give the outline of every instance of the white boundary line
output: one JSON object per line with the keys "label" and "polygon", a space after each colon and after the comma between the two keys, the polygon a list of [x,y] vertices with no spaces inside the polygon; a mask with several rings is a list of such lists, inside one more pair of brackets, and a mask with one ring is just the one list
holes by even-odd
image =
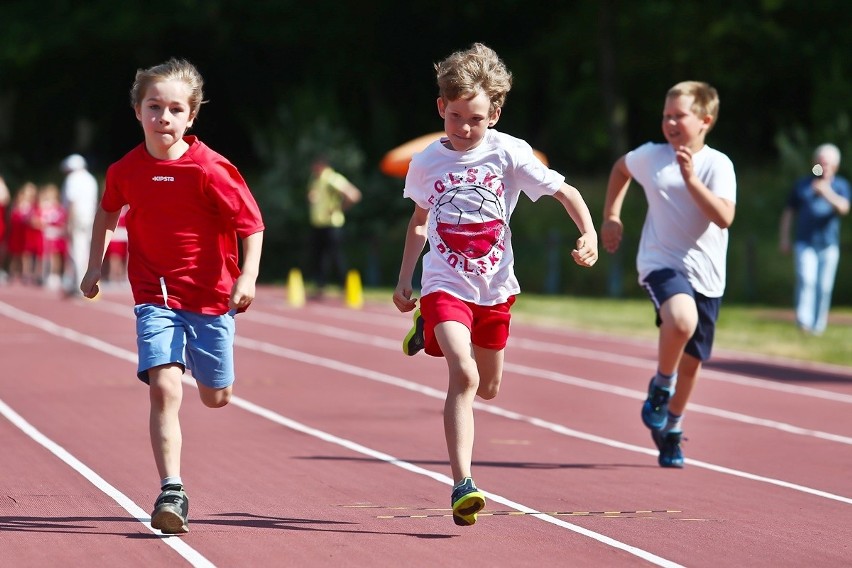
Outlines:
{"label": "white boundary line", "polygon": [[[656,349],[656,339],[651,337],[642,339],[625,335],[611,334],[595,331],[587,331],[574,327],[560,327],[552,323],[536,323],[523,320],[522,316],[518,316],[518,324],[528,328],[535,328],[552,335],[563,336],[566,342],[570,342],[574,337],[593,338],[608,343],[623,344]],[[747,362],[769,363],[798,369],[803,371],[814,370],[849,375],[852,370],[849,366],[773,356],[721,348],[713,350],[726,358]],[[410,325],[410,319],[407,314],[392,313],[392,314],[353,310],[349,308],[331,305],[317,305],[310,305],[310,313],[323,313],[337,319],[352,321],[361,321],[359,314],[368,313],[371,322],[398,328],[402,325]],[[296,315],[300,310],[293,308],[282,308],[284,299],[280,305],[264,304],[261,309],[272,309],[281,314]],[[404,318],[404,323],[400,324],[400,317]],[[720,374],[732,374],[719,371]],[[761,379],[753,379],[759,383]]]}
{"label": "white boundary line", "polygon": [[[259,323],[313,333],[337,339],[399,352],[402,340],[395,341],[324,324],[318,324],[304,320],[293,320],[278,316],[259,312],[240,316]],[[769,428],[791,434],[807,436],[848,445],[852,445],[852,437],[799,427],[791,424],[752,416],[703,405],[691,403],[689,410],[747,424]],[[519,374],[638,400],[644,400],[647,396],[647,392],[625,388],[542,369],[507,362],[503,364],[505,370]],[[555,345],[554,347],[563,348],[561,354],[578,357],[589,358],[599,361],[603,358],[610,362],[647,367],[647,361],[606,353]],[[812,391],[811,396],[838,402],[846,402],[845,397],[852,403],[852,396],[813,389],[788,385],[778,385],[779,389],[792,394],[806,394],[805,391]],[[732,380],[730,382],[752,386],[760,380],[739,377],[748,383]],[[534,342],[519,339],[514,341],[521,346]],[[127,317],[127,309],[121,313]],[[595,353],[594,358],[588,353]]]}
{"label": "white boundary line", "polygon": [[[98,489],[111,498],[120,506],[157,536],[162,536],[159,531],[152,528],[150,522],[150,516],[134,502],[91,469],[62,447],[43,434],[7,405],[4,401],[0,398],[0,413],[14,425],[30,438],[42,446],[82,476]],[[164,537],[160,540],[175,551],[194,567],[203,568],[215,568],[215,565],[184,541],[176,537]],[[5,306],[0,302],[0,310]]]}
{"label": "white boundary line", "polygon": [[[359,444],[310,427],[292,420],[237,396],[232,396],[231,403],[252,413],[291,429],[380,460],[408,471],[431,478],[452,487],[454,481],[445,475],[434,472]],[[0,400],[0,409],[10,421],[77,471],[99,489],[111,497],[126,510],[153,531],[143,510],[64,449],[38,432]],[[493,493],[482,492],[492,500],[554,525],[564,528],[635,556],[663,568],[683,568],[679,564],[606,536],[541,512]],[[0,302],[0,313],[18,321],[122,359],[136,361],[136,355],[128,351],[34,315]],[[163,539],[192,565],[204,568],[214,565],[179,539]],[[184,377],[183,382],[190,385],[196,384],[190,377]],[[265,352],[268,344],[262,344]]]}
{"label": "white boundary line", "polygon": [[[511,343],[512,348],[520,348],[532,351],[544,352],[584,359],[598,362],[604,360],[608,363],[620,364],[625,366],[645,369],[654,364],[654,358],[646,359],[604,351],[513,336]],[[834,392],[805,386],[784,384],[711,369],[702,369],[702,378],[711,379],[756,388],[812,397],[837,402],[852,404],[852,395]],[[333,326],[315,324],[308,320],[298,318],[296,313],[287,313],[286,316],[256,311],[244,313],[242,317],[256,321],[264,321],[271,324],[296,329],[316,328],[318,333],[330,333],[345,340],[347,335],[358,335]],[[844,368],[837,366],[823,366],[805,365],[795,361],[783,361],[794,368],[806,371],[811,368],[840,373]],[[338,311],[344,308],[328,308],[322,311]],[[342,319],[358,321],[351,316]],[[766,360],[781,365],[779,360]],[[410,325],[407,318],[401,325]],[[370,321],[375,323],[375,319],[370,313]]]}
{"label": "white boundary line", "polygon": [[[238,335],[234,343],[239,346],[312,365],[324,367],[420,393],[443,401],[445,392],[414,382],[331,359],[297,351],[260,341],[244,338]],[[321,334],[338,339],[394,350],[400,349],[400,342],[359,333],[331,326],[303,321],[292,323],[280,316],[258,313],[252,315],[252,320]],[[537,418],[527,416],[489,404],[474,402],[477,409],[544,428],[557,433],[616,448],[654,456],[658,455],[655,450],[585,433]],[[516,372],[636,399],[643,400],[646,396],[645,392],[635,391],[550,371],[506,363],[503,368]],[[752,417],[709,407],[692,405],[693,410],[755,425],[768,427],[788,433],[811,436],[830,441],[850,444],[852,438],[801,428],[787,424]],[[686,463],[721,473],[770,484],[845,503],[852,504],[852,498],[834,494],[817,489],[697,460],[686,458]],[[109,311],[128,316],[129,310],[116,304],[104,307]]]}

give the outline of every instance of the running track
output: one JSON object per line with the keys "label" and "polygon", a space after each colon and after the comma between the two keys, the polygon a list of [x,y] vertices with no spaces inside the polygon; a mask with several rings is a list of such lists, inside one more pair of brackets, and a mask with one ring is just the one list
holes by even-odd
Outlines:
{"label": "running track", "polygon": [[184,433],[183,475],[191,500],[189,535],[163,538],[147,524],[158,483],[147,436],[147,389],[135,379],[135,336],[129,292],[108,290],[96,301],[61,299],[39,288],[0,287],[0,441],[0,565],[20,567],[66,566],[338,566],[619,566],[852,566],[852,368],[809,366],[720,352],[699,386],[685,422],[687,466],[682,470],[659,469],[649,434],[641,424],[639,410],[654,359],[653,344],[568,330],[513,324],[502,391],[494,401],[477,404],[474,477],[490,501],[475,527],[455,527],[448,513],[450,487],[441,416],[446,377],[443,361],[422,355],[406,358],[398,347],[410,320],[386,302],[355,310],[331,303],[314,303],[299,309],[288,306],[283,289],[262,288],[251,310],[237,318],[237,380],[233,404],[218,410],[205,409],[188,385],[181,414]]}

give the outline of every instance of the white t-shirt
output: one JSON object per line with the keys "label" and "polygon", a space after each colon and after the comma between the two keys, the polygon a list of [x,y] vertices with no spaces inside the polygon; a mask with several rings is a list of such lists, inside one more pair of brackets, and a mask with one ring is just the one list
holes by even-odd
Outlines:
{"label": "white t-shirt", "polygon": [[[668,268],[683,272],[695,290],[708,297],[722,297],[725,288],[728,230],[719,228],[701,211],[685,185],[671,145],[649,142],[628,153],[626,157],[626,165],[631,175],[644,189],[648,204],[648,210],[642,231],[637,261],[640,284],[653,270]],[[736,203],[736,179],[733,164],[726,155],[706,145],[693,155],[694,170],[698,178],[717,196]]]}
{"label": "white t-shirt", "polygon": [[428,230],[429,249],[423,259],[421,295],[443,290],[465,301],[485,306],[502,303],[521,291],[513,268],[514,262],[509,221],[522,191],[534,202],[543,195],[553,195],[562,185],[565,177],[545,166],[534,154],[531,147],[522,140],[489,128],[481,143],[475,148],[465,152],[451,150],[442,144],[444,137],[413,157],[406,179],[403,195],[429,211]]}
{"label": "white t-shirt", "polygon": [[98,183],[95,177],[87,170],[82,169],[69,172],[63,183],[62,189],[63,203],[67,207],[69,218],[69,226],[71,230],[80,229],[91,230],[98,204]]}

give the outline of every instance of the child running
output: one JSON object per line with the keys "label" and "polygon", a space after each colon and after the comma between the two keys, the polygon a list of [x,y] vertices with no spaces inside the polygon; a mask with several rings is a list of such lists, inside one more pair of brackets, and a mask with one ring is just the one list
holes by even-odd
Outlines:
{"label": "child running", "polygon": [[726,279],[726,257],[729,227],[735,216],[736,182],[733,164],[727,156],[705,144],[705,137],[718,120],[719,98],[716,89],[704,82],[688,81],[676,84],[665,95],[661,129],[667,143],[646,143],[617,160],[611,171],[605,201],[602,229],[602,245],[611,254],[618,249],[624,233],[620,213],[632,178],[642,185],[648,204],[636,262],[640,282],[654,304],[659,330],[657,372],[651,379],[648,396],[643,404],[641,417],[659,451],[658,464],[663,467],[682,468],[685,463],[681,446],[683,415],[703,362],[709,359]]}
{"label": "child running", "polygon": [[[203,100],[203,78],[191,63],[173,58],[163,64],[137,71],[130,98],[145,141],[108,168],[104,193],[94,221],[90,259],[80,287],[88,299],[98,295],[105,250],[114,232],[123,206],[129,205],[126,222],[129,243],[128,276],[135,304],[138,356],[138,378],[150,386],[150,436],[161,488],[152,513],[151,526],[167,534],[188,533],[188,501],[180,471],[182,440],[179,413],[182,397],[182,374],[191,369],[202,403],[211,408],[224,407],[231,398],[234,379],[233,348],[236,313],[246,310],[255,298],[264,227],[258,206],[239,172],[229,161],[192,136],[184,135],[196,120]],[[238,264],[238,239],[242,239],[242,270]]]}
{"label": "child running", "polygon": [[565,183],[565,177],[543,165],[525,141],[494,130],[512,83],[512,76],[493,49],[476,42],[469,50],[456,52],[435,66],[439,91],[437,107],[446,135],[413,158],[405,181],[404,196],[414,200],[414,211],[407,230],[398,283],[392,298],[401,313],[416,309],[412,281],[417,261],[428,239],[430,246],[423,259],[420,306],[414,313],[414,326],[404,341],[403,351],[410,356],[423,349],[431,356],[443,356],[448,364],[449,382],[444,409],[444,427],[454,485],[451,496],[454,523],[461,526],[473,525],[486,500],[471,479],[471,466],[474,436],[473,398],[493,399],[498,393],[503,373],[504,350],[509,334],[510,309],[520,288],[513,270],[514,258],[508,221],[522,191],[533,201],[546,194],[559,200],[581,233],[571,254],[578,265],[590,268],[598,259],[597,236],[589,210],[577,189]]}

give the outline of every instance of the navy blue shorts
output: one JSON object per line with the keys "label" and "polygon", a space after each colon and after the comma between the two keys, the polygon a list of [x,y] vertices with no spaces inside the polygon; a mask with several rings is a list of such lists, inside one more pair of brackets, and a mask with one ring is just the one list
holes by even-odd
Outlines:
{"label": "navy blue shorts", "polygon": [[672,269],[662,269],[651,272],[642,282],[642,286],[648,294],[655,307],[656,315],[656,326],[661,326],[660,307],[666,300],[679,293],[687,294],[695,300],[698,316],[698,322],[695,332],[686,345],[684,351],[702,362],[708,360],[711,354],[714,340],[716,323],[722,301],[722,297],[710,298],[695,291],[685,275]]}

